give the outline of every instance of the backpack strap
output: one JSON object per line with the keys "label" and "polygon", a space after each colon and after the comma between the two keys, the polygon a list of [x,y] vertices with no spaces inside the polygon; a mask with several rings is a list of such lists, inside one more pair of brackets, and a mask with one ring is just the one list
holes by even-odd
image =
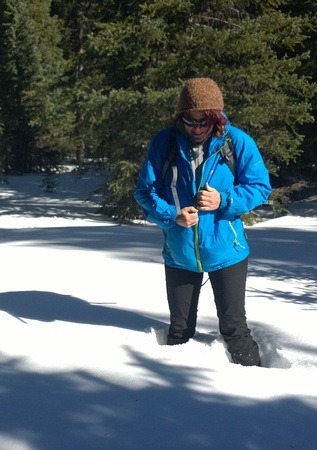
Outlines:
{"label": "backpack strap", "polygon": [[175,165],[178,154],[179,149],[178,148],[176,137],[176,131],[174,126],[171,130],[168,143],[167,156],[167,157],[162,169],[162,180],[164,184],[165,180],[168,170],[174,165]]}
{"label": "backpack strap", "polygon": [[[174,126],[171,130],[168,143],[167,157],[162,169],[162,180],[164,184],[167,174],[168,170],[174,165],[175,165],[179,150],[178,147],[176,137],[176,130]],[[228,166],[235,178],[236,172],[236,157],[235,152],[231,138],[228,134],[225,138],[225,142],[224,146],[220,149],[220,153],[224,161]]]}
{"label": "backpack strap", "polygon": [[227,164],[231,171],[234,176],[236,175],[236,157],[235,152],[231,138],[227,135],[225,138],[225,143],[223,147],[221,148],[220,152],[223,159],[226,164]]}

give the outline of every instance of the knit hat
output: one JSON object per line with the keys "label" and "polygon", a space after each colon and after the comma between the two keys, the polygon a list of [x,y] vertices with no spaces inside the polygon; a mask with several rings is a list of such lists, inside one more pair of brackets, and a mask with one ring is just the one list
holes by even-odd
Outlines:
{"label": "knit hat", "polygon": [[224,106],[223,97],[222,93],[217,84],[211,78],[194,78],[187,81],[187,82],[181,91],[177,106],[178,113],[194,110],[223,110]]}

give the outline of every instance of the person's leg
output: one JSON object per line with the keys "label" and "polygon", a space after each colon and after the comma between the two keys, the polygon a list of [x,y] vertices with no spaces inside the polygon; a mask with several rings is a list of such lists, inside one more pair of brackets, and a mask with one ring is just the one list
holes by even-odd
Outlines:
{"label": "person's leg", "polygon": [[172,268],[165,265],[166,286],[168,303],[170,312],[170,322],[169,333],[167,339],[167,344],[172,345],[181,344],[187,342],[195,333],[197,317],[197,312],[198,302],[203,274],[180,269]]}
{"label": "person's leg", "polygon": [[252,337],[247,325],[245,309],[245,296],[247,269],[247,258],[241,262],[220,270],[214,272],[210,272],[209,276],[213,289],[219,322],[220,331],[226,343],[233,362],[247,366],[252,365],[259,365],[260,361],[258,346]]}

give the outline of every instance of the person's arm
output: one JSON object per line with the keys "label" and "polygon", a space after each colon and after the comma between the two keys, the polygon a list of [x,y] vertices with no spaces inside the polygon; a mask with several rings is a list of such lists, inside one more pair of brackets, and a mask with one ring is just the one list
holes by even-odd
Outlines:
{"label": "person's arm", "polygon": [[168,228],[175,225],[177,214],[179,213],[174,205],[170,205],[163,197],[163,189],[162,170],[165,162],[169,136],[169,130],[163,130],[155,136],[150,145],[147,156],[141,169],[137,185],[134,194],[136,200],[142,209],[147,220],[154,223],[163,228]]}

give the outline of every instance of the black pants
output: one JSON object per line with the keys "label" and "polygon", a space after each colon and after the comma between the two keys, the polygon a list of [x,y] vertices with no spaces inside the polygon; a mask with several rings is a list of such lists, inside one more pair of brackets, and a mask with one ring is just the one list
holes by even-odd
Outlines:
{"label": "black pants", "polygon": [[[257,344],[253,340],[247,325],[245,310],[245,295],[247,268],[247,259],[241,262],[223,269],[208,273],[213,291],[216,306],[220,332],[226,343],[233,362],[245,365],[259,365],[259,352]],[[198,303],[203,274],[165,266],[167,295],[170,312],[170,326],[166,344],[171,345],[184,343],[194,336],[196,327]]]}

